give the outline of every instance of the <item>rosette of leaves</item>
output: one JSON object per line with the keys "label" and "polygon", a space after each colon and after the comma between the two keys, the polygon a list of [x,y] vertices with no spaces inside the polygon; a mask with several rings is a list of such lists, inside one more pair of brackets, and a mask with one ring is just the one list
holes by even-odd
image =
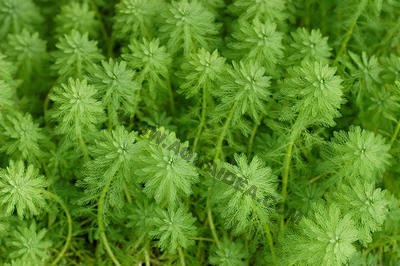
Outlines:
{"label": "rosette of leaves", "polygon": [[181,143],[174,132],[169,132],[162,128],[155,130],[150,130],[146,135],[150,140],[143,140],[141,147],[142,152],[137,156],[137,164],[135,172],[139,182],[144,183],[145,186],[143,190],[144,194],[155,199],[158,204],[167,204],[168,207],[173,208],[185,198],[192,194],[192,185],[199,182],[198,172],[194,164],[194,160],[197,155],[189,151],[189,142]]}
{"label": "rosette of leaves", "polygon": [[227,266],[231,266],[235,265],[239,266],[243,266],[247,265],[244,260],[248,257],[248,253],[244,247],[243,243],[239,240],[235,241],[231,241],[225,236],[223,240],[220,247],[216,248],[215,252],[209,257],[209,261],[211,265]]}
{"label": "rosette of leaves", "polygon": [[235,154],[234,158],[237,165],[232,165],[228,163],[220,163],[218,166],[214,165],[213,174],[213,178],[219,179],[219,181],[215,180],[210,192],[210,202],[215,206],[214,210],[218,212],[224,220],[225,227],[228,229],[233,228],[236,233],[244,233],[250,236],[257,234],[263,234],[264,230],[268,230],[269,218],[273,203],[269,201],[280,198],[277,192],[277,177],[272,174],[272,169],[265,166],[264,162],[256,156],[249,163],[245,154]]}
{"label": "rosette of leaves", "polygon": [[122,126],[118,126],[110,132],[103,129],[97,136],[93,145],[89,146],[89,151],[93,159],[84,165],[85,173],[85,178],[77,183],[78,187],[85,187],[85,196],[81,198],[80,203],[85,204],[95,201],[103,194],[105,204],[102,211],[102,215],[107,215],[109,205],[120,210],[125,202],[124,187],[128,184],[133,184],[135,181],[132,174],[134,167],[134,160],[136,149],[135,143],[137,134],[136,132],[129,132]]}
{"label": "rosette of leaves", "polygon": [[158,239],[157,245],[162,251],[167,250],[169,253],[174,254],[176,253],[178,249],[183,248],[185,249],[195,244],[195,240],[191,239],[197,235],[197,228],[194,224],[196,220],[188,210],[189,209],[181,204],[176,210],[169,208],[168,207],[168,211],[158,209],[158,211],[160,218],[155,218],[154,223],[155,229],[150,232],[150,236],[155,239]]}
{"label": "rosette of leaves", "polygon": [[12,60],[17,68],[17,76],[22,79],[26,82],[23,84],[25,88],[29,88],[29,86],[32,86],[31,81],[33,80],[33,76],[42,76],[46,72],[45,67],[49,59],[49,56],[46,50],[46,42],[39,38],[38,32],[31,33],[24,28],[21,33],[15,34],[9,34],[7,37],[7,43],[3,46],[4,52],[10,60]]}
{"label": "rosette of leaves", "polygon": [[329,59],[331,56],[331,52],[332,48],[328,45],[328,37],[323,37],[319,29],[312,29],[310,33],[306,28],[299,28],[295,31],[291,32],[291,35],[293,39],[293,42],[291,42],[287,51],[289,63],[294,65],[298,63],[303,60],[315,61],[325,63],[329,63]]}
{"label": "rosette of leaves", "polygon": [[59,14],[55,17],[56,27],[56,31],[59,37],[65,34],[69,34],[72,30],[77,30],[80,34],[84,34],[87,32],[92,39],[98,37],[99,25],[100,27],[99,21],[95,17],[95,12],[89,8],[88,2],[79,3],[78,1],[73,1],[68,4],[62,6]]}
{"label": "rosette of leaves", "polygon": [[5,116],[4,119],[0,119],[0,128],[3,130],[2,135],[5,142],[0,146],[0,151],[5,152],[14,160],[22,160],[32,164],[39,165],[45,154],[39,145],[43,144],[46,138],[38,124],[34,122],[31,115],[27,113],[23,115],[22,113],[16,112],[12,115]]}
{"label": "rosette of leaves", "polygon": [[167,41],[168,50],[173,54],[180,52],[187,57],[193,52],[201,48],[208,50],[213,49],[215,45],[215,35],[217,34],[221,24],[215,23],[215,15],[204,7],[198,0],[189,1],[187,0],[181,0],[179,1],[173,1],[167,6],[167,10],[163,14],[165,21],[164,25],[160,27],[160,31],[162,34],[162,39]]}
{"label": "rosette of leaves", "polygon": [[333,203],[329,205],[319,203],[313,205],[310,213],[301,220],[296,231],[289,231],[282,243],[282,263],[294,265],[342,265],[348,262],[356,252],[356,248],[354,243],[358,238],[358,232],[350,214],[343,213],[339,207]]}
{"label": "rosette of leaves", "polygon": [[93,85],[97,89],[102,100],[102,104],[103,108],[107,109],[109,122],[109,128],[119,123],[118,116],[122,110],[132,114],[135,112],[135,107],[138,101],[138,92],[140,88],[137,82],[134,80],[135,72],[128,68],[125,61],[116,62],[110,58],[108,62],[102,60],[102,66],[95,65],[94,72],[88,78],[89,83]]}
{"label": "rosette of leaves", "polygon": [[326,160],[321,170],[331,173],[331,182],[336,182],[340,181],[344,178],[351,180],[358,179],[366,180],[367,182],[371,182],[374,180],[380,180],[387,167],[390,165],[391,154],[389,153],[390,145],[386,144],[386,140],[379,134],[364,130],[357,126],[351,126],[349,132],[340,131],[338,132],[334,132],[334,136],[331,141],[324,146],[322,150],[322,157]]}
{"label": "rosette of leaves", "polygon": [[[282,100],[289,105],[282,110],[282,119],[287,120],[297,117],[296,123],[303,124],[303,127],[312,124],[321,124],[325,126],[331,126],[335,125],[334,119],[340,116],[339,108],[341,104],[345,103],[342,90],[342,79],[335,74],[336,69],[320,62],[316,62],[302,61],[301,65],[289,68],[288,73],[288,77],[283,81],[281,92],[284,98]],[[294,127],[298,128],[298,125]]]}
{"label": "rosette of leaves", "polygon": [[75,147],[82,153],[87,161],[89,158],[86,142],[92,139],[97,132],[97,126],[105,120],[104,110],[103,109],[100,102],[96,99],[97,90],[92,86],[87,84],[86,79],[82,80],[70,78],[69,77],[68,84],[63,84],[59,87],[54,87],[54,93],[49,97],[55,104],[48,114],[50,118],[58,122],[55,132],[60,135],[63,135],[67,138],[61,143],[67,147]]}
{"label": "rosette of leaves", "polygon": [[276,31],[277,25],[270,21],[262,22],[258,19],[254,19],[251,24],[245,20],[239,20],[238,30],[231,34],[235,40],[228,44],[239,56],[243,60],[249,60],[261,66],[265,67],[267,73],[276,75],[276,66],[280,59],[284,57],[283,47],[282,43],[283,33]]}
{"label": "rosette of leaves", "polygon": [[278,0],[236,0],[227,8],[234,14],[239,16],[239,19],[250,20],[256,18],[262,21],[271,21],[280,24],[289,16],[286,12],[286,2]]}
{"label": "rosette of leaves", "polygon": [[38,230],[35,220],[29,225],[19,225],[8,240],[7,244],[10,249],[9,257],[12,259],[19,258],[23,264],[30,263],[38,265],[42,265],[44,261],[49,258],[48,251],[52,247],[52,243],[50,240],[46,240],[45,237],[47,230],[45,229]]}
{"label": "rosette of leaves", "polygon": [[337,190],[333,191],[329,199],[333,202],[337,203],[340,208],[345,212],[352,215],[352,219],[356,222],[356,226],[359,232],[359,240],[366,248],[372,240],[372,233],[379,231],[385,221],[388,210],[387,206],[388,202],[385,197],[385,190],[383,191],[379,188],[375,188],[374,182],[356,180],[350,184],[352,185],[345,185],[343,184],[337,188]]}
{"label": "rosette of leaves", "polygon": [[45,188],[47,185],[45,178],[39,174],[39,170],[30,165],[26,168],[22,161],[15,162],[11,160],[8,167],[5,169],[0,169],[0,204],[5,209],[5,213],[7,216],[11,215],[15,210],[20,218],[30,217],[34,215],[38,215],[47,205],[44,197],[40,190]]}
{"label": "rosette of leaves", "polygon": [[38,8],[32,0],[2,0],[0,3],[0,40],[4,40],[8,33],[12,33],[17,34],[21,32],[24,28],[31,32],[37,30],[42,22],[43,22],[43,18],[40,13]]}
{"label": "rosette of leaves", "polygon": [[347,65],[350,74],[345,82],[352,85],[347,87],[349,88],[351,93],[356,97],[355,102],[357,105],[361,106],[363,105],[364,97],[365,95],[369,96],[374,94],[375,86],[381,84],[381,80],[380,75],[383,69],[375,55],[373,55],[368,59],[367,53],[363,50],[361,57],[357,54],[353,53],[349,51],[349,53],[351,60],[347,61]]}
{"label": "rosette of leaves", "polygon": [[159,22],[159,15],[165,8],[165,4],[164,0],[123,0],[115,5],[116,11],[116,15],[114,16],[115,22],[113,26],[116,37],[120,39],[127,39],[128,36],[131,39],[140,39],[145,38],[150,41],[152,38],[157,28],[156,26]]}
{"label": "rosette of leaves", "polygon": [[59,38],[59,42],[55,46],[59,49],[53,53],[55,60],[55,62],[52,67],[58,74],[61,78],[59,79],[62,81],[68,77],[82,78],[84,74],[88,73],[90,69],[93,70],[93,65],[94,65],[104,59],[104,58],[97,46],[97,41],[89,40],[87,31],[83,34],[73,29],[69,34],[65,34],[64,36]]}
{"label": "rosette of leaves", "polygon": [[160,42],[159,39],[154,39],[149,41],[144,38],[141,42],[137,40],[133,39],[128,47],[130,52],[122,54],[122,58],[127,61],[129,66],[138,73],[136,80],[144,89],[144,95],[142,95],[147,103],[152,103],[151,99],[154,100],[160,94],[166,93],[171,86],[169,76],[169,70],[171,67],[172,59],[165,46],[160,46]]}

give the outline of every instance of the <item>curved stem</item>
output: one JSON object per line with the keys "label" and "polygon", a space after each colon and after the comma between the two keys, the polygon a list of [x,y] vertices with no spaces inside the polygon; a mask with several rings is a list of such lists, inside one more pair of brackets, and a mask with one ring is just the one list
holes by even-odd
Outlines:
{"label": "curved stem", "polygon": [[202,110],[200,124],[194,140],[193,148],[193,152],[197,151],[196,150],[197,145],[203,128],[205,123],[205,116],[207,104],[206,103],[206,90],[204,86],[203,85]]}
{"label": "curved stem", "polygon": [[115,265],[119,266],[121,265],[117,259],[116,258],[108,242],[107,236],[106,236],[105,232],[103,212],[104,203],[107,192],[111,184],[112,179],[110,178],[107,183],[102,192],[98,203],[98,210],[97,217],[100,234],[101,239],[108,254],[114,263]]}
{"label": "curved stem", "polygon": [[271,254],[273,258],[275,265],[277,265],[276,259],[276,255],[274,250],[273,239],[270,229],[267,223],[264,218],[264,216],[261,212],[258,206],[256,206],[256,210],[261,219],[264,229],[267,235],[268,243],[270,248]]}
{"label": "curved stem", "polygon": [[66,241],[61,251],[56,258],[51,264],[52,265],[56,265],[64,255],[68,249],[72,236],[72,220],[67,207],[59,196],[51,192],[44,190],[40,190],[40,192],[48,196],[60,204],[66,215],[68,224],[68,231]]}
{"label": "curved stem", "polygon": [[395,129],[395,131],[392,137],[390,142],[390,146],[392,147],[395,141],[400,130],[400,119]]}
{"label": "curved stem", "polygon": [[229,113],[225,123],[222,131],[218,139],[217,143],[216,150],[213,161],[216,162],[219,156],[220,151],[221,153],[222,145],[223,141],[226,135],[226,133],[232,119],[233,113],[236,107],[237,103],[237,101],[236,101]]}
{"label": "curved stem", "polygon": [[258,123],[255,123],[249,140],[248,149],[247,157],[250,158],[253,144],[256,133],[261,122],[263,118],[263,114],[261,113],[258,120]]}
{"label": "curved stem", "polygon": [[355,26],[360,16],[367,4],[367,0],[362,0],[357,8],[357,12],[348,29],[347,28],[347,33],[344,39],[341,44],[339,51],[334,61],[334,65],[337,65],[339,59],[343,53],[351,37]]}
{"label": "curved stem", "polygon": [[182,249],[179,245],[178,247],[178,251],[180,259],[181,265],[184,266],[186,265],[185,262],[184,254]]}
{"label": "curved stem", "polygon": [[175,104],[173,94],[171,83],[170,79],[169,78],[168,76],[166,80],[167,81],[168,89],[169,100],[170,104],[171,111],[172,115],[175,111]]}

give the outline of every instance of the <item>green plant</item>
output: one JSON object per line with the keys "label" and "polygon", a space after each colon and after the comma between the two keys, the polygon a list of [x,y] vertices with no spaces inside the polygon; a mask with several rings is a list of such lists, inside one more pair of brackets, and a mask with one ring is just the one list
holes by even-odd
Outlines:
{"label": "green plant", "polygon": [[362,0],[80,0],[0,0],[0,265],[342,265],[398,265],[400,261],[400,164],[400,49],[400,1]]}

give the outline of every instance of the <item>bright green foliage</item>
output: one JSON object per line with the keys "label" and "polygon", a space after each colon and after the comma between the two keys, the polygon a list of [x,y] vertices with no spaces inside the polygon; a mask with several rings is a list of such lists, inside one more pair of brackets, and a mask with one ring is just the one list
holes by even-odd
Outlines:
{"label": "bright green foliage", "polygon": [[7,116],[2,120],[0,120],[0,125],[3,130],[4,139],[5,143],[0,147],[0,151],[5,152],[12,158],[15,160],[21,160],[26,161],[30,164],[38,165],[44,154],[39,145],[41,143],[46,139],[41,129],[37,123],[34,123],[30,114],[23,115],[16,112],[14,116]]}
{"label": "bright green foliage", "polygon": [[315,61],[319,62],[328,63],[330,57],[332,48],[328,44],[328,37],[323,37],[319,29],[312,29],[311,33],[305,28],[298,28],[297,30],[291,33],[293,40],[292,44],[290,42],[290,47],[287,52],[289,61],[293,64],[297,63],[303,60]]}
{"label": "bright green foliage", "polygon": [[111,182],[106,201],[112,207],[122,208],[124,202],[123,191],[125,183],[133,183],[134,179],[132,174],[134,167],[132,163],[134,159],[136,150],[135,143],[137,132],[128,132],[122,126],[118,126],[111,132],[104,130],[96,137],[95,144],[89,147],[90,153],[94,159],[85,164],[85,179],[78,183],[78,186],[85,187],[85,197],[81,198],[81,203],[87,203],[96,200],[104,187]]}
{"label": "bright green foliage", "polygon": [[354,244],[358,237],[358,232],[352,219],[350,214],[344,215],[338,206],[333,203],[328,206],[321,204],[313,204],[312,211],[308,217],[304,217],[300,222],[298,232],[289,234],[283,243],[284,249],[287,253],[287,263],[298,265],[342,265],[348,261],[356,251]]}
{"label": "bright green foliage", "polygon": [[30,31],[36,30],[39,25],[43,21],[43,17],[41,16],[38,8],[32,0],[0,0],[0,40],[4,39],[8,33],[19,33],[24,28]]}
{"label": "bright green foliage", "polygon": [[109,117],[110,123],[114,125],[118,124],[118,113],[123,110],[132,114],[135,110],[135,102],[138,100],[136,96],[140,87],[134,79],[135,73],[127,67],[127,63],[125,61],[117,62],[110,58],[108,62],[102,60],[102,67],[95,66],[95,73],[88,77],[88,82],[98,90],[100,95],[102,98],[102,104],[103,108],[107,108]]}
{"label": "bright green foliage", "polygon": [[[208,265],[338,265],[400,265],[400,220],[400,65],[400,0],[42,0],[0,0],[0,265]],[[47,235],[35,238],[43,227]],[[32,241],[32,253],[28,252],[30,234]],[[29,231],[33,221],[39,229]],[[23,235],[25,240],[17,240],[16,234]]]}
{"label": "bright green foliage", "polygon": [[223,78],[223,84],[220,89],[216,94],[220,97],[221,101],[219,108],[222,110],[231,110],[232,114],[232,121],[235,122],[239,120],[242,115],[247,114],[255,121],[257,121],[260,114],[266,112],[265,108],[265,104],[269,99],[271,92],[269,89],[271,77],[267,76],[265,73],[265,68],[258,65],[258,64],[251,61],[245,62],[241,61],[240,63],[233,62],[233,69],[228,69],[229,76]]}
{"label": "bright green foliage", "polygon": [[55,17],[55,21],[57,25],[56,29],[58,36],[62,36],[65,34],[69,34],[72,30],[76,30],[81,34],[88,32],[91,38],[96,38],[98,35],[99,27],[99,23],[95,17],[95,12],[89,9],[89,6],[87,2],[82,3],[76,2],[71,2],[67,5],[63,5],[59,14]]}
{"label": "bright green foliage", "polygon": [[283,33],[276,31],[277,25],[270,21],[263,23],[258,19],[254,19],[251,24],[244,20],[239,21],[239,30],[231,35],[236,39],[229,45],[234,49],[235,49],[244,60],[252,60],[253,62],[265,67],[267,73],[271,73],[272,74],[276,72],[276,66],[279,60],[284,56],[282,43]]}
{"label": "bright green foliage", "polygon": [[169,209],[167,211],[159,209],[158,211],[161,218],[156,218],[154,222],[155,228],[154,230],[150,232],[151,237],[158,239],[157,245],[162,251],[165,250],[174,255],[179,247],[187,248],[195,244],[195,241],[189,238],[195,237],[197,233],[196,227],[194,224],[197,219],[188,212],[188,208],[182,205],[175,210]]}
{"label": "bright green foliage", "polygon": [[96,126],[105,119],[104,112],[100,102],[96,100],[95,96],[97,92],[93,86],[87,84],[87,80],[82,80],[69,78],[68,84],[63,84],[59,87],[54,88],[54,93],[49,97],[55,104],[54,108],[49,111],[49,116],[59,123],[56,128],[56,133],[66,136],[67,140],[64,144],[68,146],[77,144],[85,154],[84,140],[92,138],[96,131]]}
{"label": "bright green foliage", "polygon": [[[276,191],[277,187],[277,177],[272,174],[271,168],[265,166],[265,162],[255,156],[249,164],[246,155],[242,154],[235,154],[235,159],[237,166],[226,163],[219,165],[215,172],[215,177],[222,180],[215,182],[211,191],[211,202],[216,206],[215,210],[224,218],[226,228],[233,228],[236,233],[245,233],[252,236],[258,230],[262,233],[264,224],[268,218],[268,212],[270,211],[262,201],[267,197],[280,198]],[[227,170],[220,176],[221,168]],[[268,205],[272,203],[268,202]]]}
{"label": "bright green foliage", "polygon": [[0,80],[0,110],[5,107],[10,106],[13,104],[12,98],[14,94],[14,93],[12,89],[9,84],[4,81],[5,80]]}
{"label": "bright green foliage", "polygon": [[203,7],[201,3],[196,0],[189,1],[187,0],[181,0],[179,1],[172,1],[172,3],[168,5],[167,10],[163,15],[165,19],[165,24],[159,29],[163,34],[163,39],[167,40],[168,50],[173,54],[181,51],[186,56],[200,48],[205,48],[207,51],[213,48],[214,37],[212,36],[218,34],[219,24],[215,23],[215,15]]}
{"label": "bright green foliage", "polygon": [[286,107],[282,112],[282,118],[291,119],[297,115],[297,119],[306,124],[321,124],[327,126],[331,126],[335,125],[334,119],[340,116],[339,109],[341,104],[345,103],[342,90],[342,80],[339,76],[335,75],[336,69],[322,63],[315,62],[303,61],[300,66],[296,66],[288,69],[288,76],[283,83],[281,92],[290,106]]}
{"label": "bright green foliage", "polygon": [[23,226],[18,226],[18,230],[15,230],[11,238],[9,239],[8,244],[12,252],[10,254],[10,258],[19,258],[25,261],[29,261],[37,265],[42,265],[43,261],[49,258],[48,251],[52,245],[52,241],[44,239],[47,231],[46,229],[37,230],[37,226],[34,220],[29,227]]}
{"label": "bright green foliage", "polygon": [[347,185],[341,185],[336,192],[335,190],[331,198],[332,202],[338,203],[339,207],[344,211],[352,215],[354,221],[356,221],[356,227],[359,228],[359,240],[365,247],[372,241],[372,237],[371,233],[373,233],[380,230],[382,225],[385,220],[388,210],[386,206],[388,202],[385,198],[385,191],[383,191],[379,188],[375,190],[375,183],[361,182],[357,180],[349,186]]}
{"label": "bright green foliage", "polygon": [[115,21],[114,25],[114,30],[116,33],[116,37],[129,40],[129,38],[134,39],[140,39],[144,38],[151,40],[155,30],[154,24],[157,22],[159,14],[164,10],[165,6],[164,0],[122,0],[115,6],[116,10]]}
{"label": "bright green foliage", "polygon": [[93,41],[88,39],[88,34],[87,32],[82,35],[82,34],[75,30],[73,30],[68,34],[64,35],[64,37],[59,38],[59,42],[55,46],[59,49],[53,55],[56,59],[54,64],[53,69],[57,71],[60,76],[64,79],[69,76],[80,78],[96,63],[101,61],[104,57],[100,52],[100,51],[97,47],[97,41]]}
{"label": "bright green foliage", "polygon": [[16,71],[16,69],[11,62],[8,61],[6,56],[0,52],[0,79],[5,81],[8,83],[12,84],[13,82],[13,77]]}
{"label": "bright green foliage", "polygon": [[277,0],[234,0],[232,5],[229,7],[231,11],[239,16],[239,19],[251,20],[255,18],[259,19],[262,21],[282,22],[287,18],[287,14],[285,12],[285,1]]}
{"label": "bright green foliage", "polygon": [[326,160],[325,165],[326,169],[330,169],[332,172],[332,182],[340,181],[343,178],[353,179],[360,178],[369,182],[376,180],[380,180],[382,174],[390,163],[391,156],[388,152],[390,148],[390,145],[386,144],[386,140],[380,135],[376,135],[372,132],[365,130],[363,130],[359,127],[351,127],[349,132],[340,131],[338,132],[334,132],[334,136],[324,149],[322,155]]}
{"label": "bright green foliage", "polygon": [[[175,207],[182,199],[187,197],[192,194],[192,190],[191,186],[199,181],[198,173],[196,168],[193,164],[193,161],[196,156],[193,153],[189,154],[188,146],[188,142],[182,143],[176,137],[174,132],[165,131],[162,128],[157,131],[149,131],[147,136],[151,138],[155,138],[155,143],[147,140],[143,143],[141,153],[138,155],[135,173],[138,177],[138,181],[145,184],[143,191],[148,197],[153,197],[158,204],[162,204],[165,200],[169,207]],[[161,138],[162,144],[156,144]],[[163,136],[165,139],[162,141]]]}
{"label": "bright green foliage", "polygon": [[307,213],[312,210],[311,209],[312,205],[318,202],[322,197],[324,193],[324,190],[320,187],[315,184],[311,184],[304,187],[298,187],[293,196],[293,198],[290,202],[292,206],[301,211],[301,213]]}
{"label": "bright green foliage", "polygon": [[[44,65],[48,59],[48,55],[46,51],[46,42],[40,39],[38,33],[36,32],[32,34],[25,29],[21,33],[13,35],[11,34],[7,36],[8,41],[4,47],[4,53],[8,56],[9,60],[15,61],[19,77],[27,81],[31,80],[32,76],[43,75]],[[23,85],[28,86],[28,83]]]}
{"label": "bright green foliage", "polygon": [[156,210],[156,204],[145,197],[141,197],[136,200],[131,213],[128,217],[129,222],[125,225],[129,228],[133,228],[132,233],[140,237],[142,234],[146,234],[150,232],[154,229],[154,219],[158,217]]}
{"label": "bright green foliage", "polygon": [[243,245],[240,241],[232,242],[227,238],[225,236],[221,247],[217,249],[215,253],[210,256],[209,260],[210,264],[214,265],[225,266],[243,266],[247,264],[242,260],[247,258],[249,254],[245,250]]}
{"label": "bright green foliage", "polygon": [[150,41],[143,39],[143,41],[132,40],[131,44],[129,45],[130,53],[121,55],[127,61],[129,66],[135,70],[139,71],[138,75],[136,79],[138,83],[142,85],[148,97],[155,99],[157,95],[163,91],[166,91],[169,85],[169,69],[172,63],[172,59],[167,51],[165,46],[160,46],[159,39],[154,39]]}
{"label": "bright green foliage", "polygon": [[29,217],[33,215],[38,215],[42,209],[46,207],[46,203],[44,198],[39,189],[44,189],[47,185],[44,176],[39,175],[39,170],[30,164],[26,169],[22,161],[15,162],[11,160],[8,167],[5,169],[0,169],[0,205],[5,208],[5,215],[11,215],[15,210],[20,218]]}
{"label": "bright green foliage", "polygon": [[363,52],[361,58],[359,55],[349,52],[350,57],[354,63],[352,64],[348,64],[349,69],[351,74],[348,82],[352,84],[350,88],[351,92],[357,97],[356,103],[360,105],[365,93],[371,94],[374,90],[374,86],[381,82],[380,76],[380,72],[383,70],[375,56],[368,58],[366,52]]}
{"label": "bright green foliage", "polygon": [[200,48],[196,54],[192,54],[189,62],[182,65],[182,71],[181,75],[185,80],[180,87],[181,88],[179,92],[184,94],[188,98],[192,97],[198,94],[202,89],[206,89],[212,95],[216,89],[215,84],[218,80],[220,80],[225,70],[225,58],[220,56],[217,50],[215,50],[211,53],[207,51],[203,48]]}

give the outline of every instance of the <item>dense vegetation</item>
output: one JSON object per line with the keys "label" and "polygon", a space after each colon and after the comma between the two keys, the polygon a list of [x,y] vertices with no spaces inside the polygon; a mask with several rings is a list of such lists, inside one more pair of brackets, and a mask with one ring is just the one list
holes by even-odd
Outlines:
{"label": "dense vegetation", "polygon": [[0,0],[0,265],[13,265],[343,265],[398,265],[400,261],[400,163],[400,0],[124,0]]}

